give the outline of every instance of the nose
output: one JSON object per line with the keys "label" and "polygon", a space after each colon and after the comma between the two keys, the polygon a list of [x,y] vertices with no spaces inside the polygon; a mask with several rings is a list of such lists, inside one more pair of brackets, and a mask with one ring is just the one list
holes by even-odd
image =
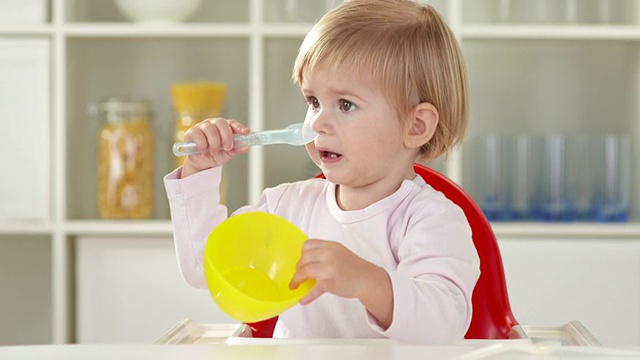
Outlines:
{"label": "nose", "polygon": [[309,112],[305,121],[310,124],[312,130],[319,134],[327,134],[330,130],[330,124],[329,115],[322,110],[313,113]]}

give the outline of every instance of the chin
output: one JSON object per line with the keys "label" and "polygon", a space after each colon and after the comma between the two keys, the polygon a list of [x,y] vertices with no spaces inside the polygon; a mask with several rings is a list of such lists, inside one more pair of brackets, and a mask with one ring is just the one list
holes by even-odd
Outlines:
{"label": "chin", "polygon": [[326,171],[321,168],[322,173],[326,179],[332,183],[340,185],[342,185],[345,183],[345,179],[343,177],[337,176],[330,171]]}

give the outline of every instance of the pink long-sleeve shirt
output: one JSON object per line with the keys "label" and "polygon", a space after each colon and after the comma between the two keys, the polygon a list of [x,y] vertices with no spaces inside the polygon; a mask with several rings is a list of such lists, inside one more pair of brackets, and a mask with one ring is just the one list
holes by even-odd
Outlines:
{"label": "pink long-sleeve shirt", "polygon": [[[471,295],[479,275],[479,261],[466,217],[460,208],[417,176],[413,181],[405,180],[395,193],[361,210],[343,212],[338,205],[335,196],[336,185],[324,179],[316,179],[282,184],[264,191],[257,204],[240,208],[235,213],[262,211],[278,215],[292,222],[311,238],[337,241],[362,258],[385,269],[392,283],[393,299],[393,321],[387,329],[382,328],[357,299],[346,299],[327,293],[306,306],[298,305],[280,314],[273,337],[307,338],[389,338],[404,342],[427,344],[449,344],[461,341],[470,323],[472,312]],[[226,206],[220,205],[219,189],[221,178],[221,168],[213,168],[178,180],[179,169],[167,175],[164,181],[170,205],[174,231],[175,246],[182,275],[191,286],[206,289],[203,266],[203,252],[206,239],[211,230],[228,217]]]}

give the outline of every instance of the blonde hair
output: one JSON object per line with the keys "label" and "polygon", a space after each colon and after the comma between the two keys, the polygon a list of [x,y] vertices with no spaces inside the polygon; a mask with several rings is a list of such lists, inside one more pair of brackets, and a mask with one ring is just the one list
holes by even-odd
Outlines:
{"label": "blonde hair", "polygon": [[435,106],[439,113],[439,123],[432,138],[419,150],[418,159],[429,160],[448,153],[453,146],[462,142],[468,122],[469,109],[467,75],[462,52],[454,35],[442,17],[433,7],[408,0],[346,0],[342,4],[326,14],[316,23],[303,42],[294,65],[293,78],[299,85],[303,84],[304,74],[315,66],[321,64],[331,71],[342,70],[369,71],[368,75],[375,85],[380,86],[390,103],[396,105],[401,118],[408,119],[417,104],[427,102]]}

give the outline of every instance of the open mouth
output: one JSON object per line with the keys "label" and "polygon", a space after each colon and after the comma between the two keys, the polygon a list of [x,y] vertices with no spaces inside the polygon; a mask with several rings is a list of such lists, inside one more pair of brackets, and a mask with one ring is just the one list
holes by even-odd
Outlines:
{"label": "open mouth", "polygon": [[326,160],[335,160],[341,157],[342,155],[340,154],[328,151],[321,151],[319,152],[321,159]]}

